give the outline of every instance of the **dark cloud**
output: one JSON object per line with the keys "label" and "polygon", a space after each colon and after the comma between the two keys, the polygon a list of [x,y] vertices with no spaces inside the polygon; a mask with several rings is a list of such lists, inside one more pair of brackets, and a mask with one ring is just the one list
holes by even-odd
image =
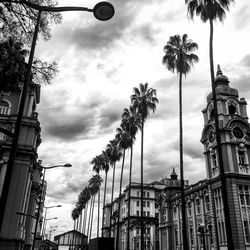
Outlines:
{"label": "dark cloud", "polygon": [[93,116],[87,117],[77,117],[70,115],[65,115],[63,121],[59,121],[55,120],[53,122],[53,117],[52,119],[47,127],[46,131],[47,131],[48,135],[51,136],[61,139],[68,140],[74,140],[78,138],[80,136],[86,136],[91,129],[94,123],[94,121]]}
{"label": "dark cloud", "polygon": [[152,44],[155,40],[155,34],[158,33],[158,30],[151,26],[153,25],[151,24],[146,23],[142,25],[133,29],[131,33],[133,37],[134,38],[138,38],[144,41],[144,42],[146,41]]}
{"label": "dark cloud", "polygon": [[72,28],[72,24],[63,29],[59,30],[58,35],[64,39],[67,44],[74,44],[78,49],[89,50],[100,50],[103,48],[112,48],[114,42],[120,39],[125,38],[133,37],[136,33],[136,36],[142,36],[143,39],[151,43],[154,39],[154,34],[157,30],[152,28],[150,23],[142,25],[142,26],[135,28],[132,26],[136,26],[135,21],[140,12],[142,8],[150,4],[159,0],[134,1],[128,0],[130,1],[114,1],[113,4],[115,8],[115,16],[111,20],[101,23],[97,20],[91,20],[87,27],[83,22]]}
{"label": "dark cloud", "polygon": [[121,108],[110,107],[106,107],[105,110],[102,110],[99,119],[100,117],[100,121],[99,123],[100,129],[105,129],[105,130],[111,127],[112,127],[113,123],[117,123],[120,119],[121,121]]}

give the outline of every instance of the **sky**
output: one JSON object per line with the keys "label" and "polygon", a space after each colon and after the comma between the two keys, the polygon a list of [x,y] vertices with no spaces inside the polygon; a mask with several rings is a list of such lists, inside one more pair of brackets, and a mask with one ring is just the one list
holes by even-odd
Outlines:
{"label": "sky", "polygon": [[[38,151],[39,157],[45,167],[69,162],[74,166],[70,169],[62,168],[51,169],[45,173],[48,184],[45,206],[61,204],[61,208],[48,209],[47,218],[58,216],[58,220],[49,220],[47,227],[57,225],[54,235],[73,229],[71,214],[81,190],[88,185],[88,181],[94,173],[90,161],[104,150],[109,141],[115,138],[116,128],[120,125],[122,110],[129,107],[133,88],[147,82],[149,86],[157,90],[158,105],[155,113],[150,115],[145,125],[144,148],[144,180],[148,183],[171,175],[173,167],[179,175],[178,87],[178,76],[168,71],[162,63],[163,49],[170,36],[187,34],[199,47],[197,54],[201,60],[183,80],[183,115],[184,137],[184,176],[191,184],[207,177],[203,151],[203,146],[200,142],[202,129],[204,125],[202,111],[206,106],[206,96],[211,92],[208,43],[209,39],[209,24],[201,22],[199,16],[191,20],[187,15],[187,9],[184,1],[160,0],[111,0],[116,12],[114,18],[105,22],[97,21],[92,14],[87,12],[63,12],[63,23],[52,27],[50,41],[44,41],[40,38],[37,44],[35,55],[40,58],[49,62],[57,61],[60,71],[49,86],[42,86],[40,103],[38,107],[42,141]],[[224,23],[217,22],[214,27],[214,65],[220,64],[222,71],[229,78],[230,86],[239,90],[239,95],[248,101],[250,97],[250,52],[249,48],[250,40],[250,1],[242,0],[232,4]],[[134,148],[132,181],[140,182],[140,133],[138,133]],[[58,0],[59,6],[81,6],[92,8],[99,1]],[[124,173],[123,188],[128,184],[128,166],[129,160],[126,156]],[[119,181],[121,162],[117,164],[115,190],[119,190]],[[112,169],[108,174],[107,201],[110,201],[111,179]],[[96,236],[95,225],[92,237]]]}

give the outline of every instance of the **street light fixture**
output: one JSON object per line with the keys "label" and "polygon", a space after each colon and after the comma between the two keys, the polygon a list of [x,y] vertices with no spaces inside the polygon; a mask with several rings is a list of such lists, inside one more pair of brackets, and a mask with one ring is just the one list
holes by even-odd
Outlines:
{"label": "street light fixture", "polygon": [[21,212],[16,212],[16,214],[23,216],[31,217],[35,219],[36,219],[36,217],[32,215]]}
{"label": "street light fixture", "polygon": [[58,207],[62,207],[62,205],[56,205],[52,206],[44,207],[45,209],[45,213],[43,225],[42,236],[42,240],[44,237],[44,236],[46,229],[46,223],[47,209]]}
{"label": "street light fixture", "polygon": [[21,130],[22,122],[24,111],[25,103],[28,92],[30,81],[31,72],[34,55],[36,43],[38,35],[40,21],[42,12],[55,12],[78,11],[82,11],[93,12],[95,18],[101,21],[106,21],[110,19],[114,16],[115,12],[113,5],[107,2],[103,1],[96,4],[93,9],[89,9],[85,7],[68,7],[59,7],[41,6],[33,3],[29,1],[22,1],[21,5],[23,4],[33,9],[38,11],[38,13],[35,28],[31,45],[30,53],[22,92],[21,97],[14,132],[11,136],[13,137],[11,149],[8,162],[8,166],[6,172],[2,192],[0,199],[0,231],[1,231],[3,219],[4,217],[8,194],[9,192],[9,187],[13,169],[14,162],[16,157],[19,135]]}
{"label": "street light fixture", "polygon": [[[58,165],[46,167],[41,166],[40,163],[41,165],[41,160],[38,161],[40,167],[43,169],[44,169],[43,177],[41,187],[42,192],[43,190],[45,177],[46,171],[47,169],[51,169],[59,167],[64,167],[68,168],[73,166],[69,163],[67,163],[63,165]],[[39,219],[40,215],[41,204],[42,194],[41,194],[38,205],[38,209],[36,221],[35,227],[34,238],[32,246],[32,250],[34,250],[35,246],[36,237],[38,224]],[[55,217],[56,219],[58,218],[56,217]]]}

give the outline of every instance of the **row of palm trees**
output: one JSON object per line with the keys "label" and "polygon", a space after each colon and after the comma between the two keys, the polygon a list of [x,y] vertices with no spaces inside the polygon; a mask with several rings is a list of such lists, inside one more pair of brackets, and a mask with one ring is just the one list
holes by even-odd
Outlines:
{"label": "row of palm trees", "polygon": [[[162,61],[170,71],[174,72],[176,71],[179,77],[179,135],[180,165],[181,191],[182,209],[182,222],[183,246],[185,250],[189,248],[188,240],[185,209],[184,188],[183,147],[182,103],[182,79],[186,74],[190,72],[192,66],[200,59],[192,52],[198,48],[198,45],[190,40],[185,33],[181,38],[179,35],[171,36],[164,48],[164,56]],[[157,101],[155,89],[148,89],[147,85],[140,84],[140,88],[134,88],[134,93],[131,97],[132,106],[126,110],[127,115],[123,114],[122,119],[121,128],[118,129],[116,138],[109,143],[118,146],[118,153],[123,148],[123,158],[121,172],[119,198],[121,194],[122,178],[124,164],[125,150],[129,148],[131,149],[131,155],[129,177],[129,188],[131,184],[131,180],[133,144],[137,130],[141,129],[141,204],[143,204],[143,143],[144,123],[150,111],[155,109]],[[230,227],[230,220],[228,207],[227,194],[225,187],[224,169],[221,151],[219,130],[217,104],[215,88],[214,66],[213,59],[213,24],[216,19],[223,21],[230,4],[234,0],[185,0],[188,10],[189,15],[192,19],[196,15],[200,16],[202,21],[205,22],[209,21],[210,29],[209,49],[210,69],[213,102],[215,115],[215,128],[219,157],[219,161],[222,183],[222,188],[227,236],[229,249],[233,249],[233,244]],[[132,132],[129,122],[124,124],[125,119],[127,122],[132,116],[135,121],[135,114],[137,114],[140,122],[133,128],[136,128],[136,132]],[[115,164],[117,160],[108,163],[108,165],[113,166],[113,177],[112,186],[111,205],[113,201],[113,195],[115,168]],[[141,249],[144,249],[143,230],[143,220],[141,220]],[[155,97],[146,103],[144,98],[146,92],[151,92],[151,97]],[[143,206],[141,206],[141,217],[143,214]],[[116,230],[119,234],[119,225]],[[120,203],[118,209],[118,214],[120,210]],[[130,139],[127,142],[124,138]],[[119,224],[119,215],[118,217],[118,226]],[[131,209],[129,205],[127,209]],[[128,243],[129,241],[129,233],[128,235]],[[106,196],[106,190],[104,192]],[[118,250],[118,244],[116,248]]]}
{"label": "row of palm trees", "polygon": [[[113,171],[111,191],[111,198],[110,202],[111,206],[110,219],[109,237],[111,237],[112,226],[112,219],[116,213],[117,216],[116,221],[117,228],[116,233],[116,249],[118,249],[119,242],[120,222],[121,198],[123,179],[123,175],[126,151],[130,148],[129,183],[128,215],[130,218],[130,211],[131,183],[133,151],[133,145],[135,141],[137,132],[141,129],[141,204],[143,204],[143,148],[144,126],[146,120],[149,116],[150,113],[155,111],[158,100],[156,96],[156,90],[148,87],[148,83],[143,84],[139,84],[139,88],[135,87],[131,96],[131,104],[129,108],[125,108],[121,116],[121,122],[120,127],[116,129],[116,134],[114,139],[109,141],[104,151],[92,159],[90,163],[93,165],[93,169],[98,177],[101,170],[105,172],[105,176],[103,198],[103,209],[105,206],[106,200],[107,176],[110,168],[112,167]],[[118,207],[117,211],[113,211],[114,188],[116,164],[122,157],[121,172],[119,186]],[[142,247],[144,242],[143,235],[143,206],[141,206],[141,241]],[[97,236],[99,238],[99,219],[100,195],[98,195]],[[129,239],[129,233],[127,235],[127,249],[129,249],[130,237]],[[130,221],[128,218],[127,231],[129,232],[130,225]],[[102,217],[102,229],[104,226],[104,216]],[[100,190],[98,190],[98,194],[100,194]],[[103,210],[103,215],[104,215],[104,208]],[[103,236],[103,230],[102,232],[102,238]],[[76,207],[78,207],[78,202]]]}
{"label": "row of palm trees", "polygon": [[[100,187],[103,181],[102,177],[98,174],[91,176],[87,186],[81,191],[78,197],[78,200],[73,210],[72,211],[71,216],[74,222],[74,230],[76,230],[88,236],[88,240],[89,238],[90,240],[92,231],[93,219],[95,203],[96,194],[100,194]],[[73,238],[71,244],[72,246],[76,244],[76,239],[74,238],[75,234],[73,234]]]}

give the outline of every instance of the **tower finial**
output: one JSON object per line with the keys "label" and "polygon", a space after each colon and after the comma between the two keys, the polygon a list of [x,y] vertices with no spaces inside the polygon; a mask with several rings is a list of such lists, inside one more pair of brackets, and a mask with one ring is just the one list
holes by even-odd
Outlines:
{"label": "tower finial", "polygon": [[219,76],[217,75],[222,75],[223,74],[221,68],[219,64],[217,66],[217,74],[215,75]]}
{"label": "tower finial", "polygon": [[170,175],[172,180],[177,180],[177,175],[175,171],[175,168],[173,168],[173,170],[171,174],[172,175]]}

